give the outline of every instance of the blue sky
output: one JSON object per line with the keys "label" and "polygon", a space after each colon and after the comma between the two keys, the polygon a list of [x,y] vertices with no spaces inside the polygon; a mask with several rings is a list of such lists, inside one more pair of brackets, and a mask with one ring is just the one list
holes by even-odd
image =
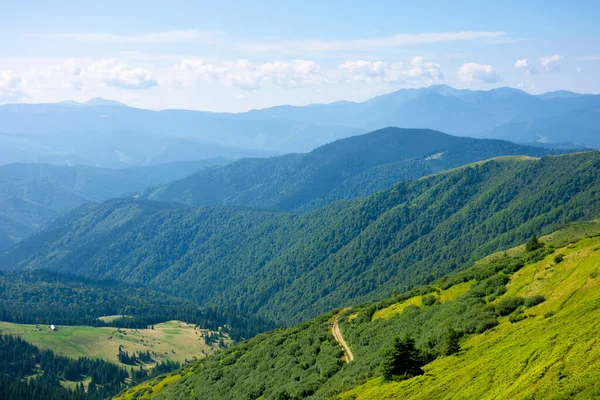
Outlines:
{"label": "blue sky", "polygon": [[82,101],[98,96],[120,100],[135,106],[153,109],[180,108],[220,111],[241,111],[281,104],[303,104],[341,100],[360,100],[402,88],[447,84],[460,88],[487,89],[502,86],[516,87],[534,93],[563,89],[589,93],[600,93],[600,6],[598,1],[506,1],[499,2],[469,1],[307,1],[299,2],[261,1],[143,1],[62,2],[40,1],[17,2],[2,0],[0,19],[0,102],[51,102],[71,99]]}

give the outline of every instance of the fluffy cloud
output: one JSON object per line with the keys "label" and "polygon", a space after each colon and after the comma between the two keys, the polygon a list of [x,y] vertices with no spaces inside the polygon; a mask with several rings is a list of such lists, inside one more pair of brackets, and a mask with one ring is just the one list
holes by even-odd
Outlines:
{"label": "fluffy cloud", "polygon": [[27,93],[23,85],[24,83],[21,77],[12,71],[0,71],[0,102],[6,102],[19,101],[22,99],[27,97]]}
{"label": "fluffy cloud", "polygon": [[305,60],[277,61],[259,64],[244,60],[220,64],[207,63],[201,60],[188,59],[175,66],[174,71],[180,83],[206,82],[211,83],[224,83],[248,91],[257,90],[266,85],[284,88],[295,88],[310,84],[319,84],[326,81],[322,75],[320,65],[313,61]]}
{"label": "fluffy cloud", "polygon": [[472,62],[463,64],[458,70],[458,75],[459,79],[465,82],[472,82],[477,81],[489,84],[496,83],[502,79],[492,66],[488,64],[485,65]]}
{"label": "fluffy cloud", "polygon": [[524,58],[526,59],[520,59],[516,61],[514,65],[517,69],[521,69],[525,70],[527,74],[534,75],[538,73],[538,72],[537,68],[533,65],[529,63],[528,59]]}
{"label": "fluffy cloud", "polygon": [[90,65],[83,73],[91,79],[102,82],[109,86],[125,89],[148,89],[157,86],[158,82],[149,71],[141,68],[131,68],[124,64],[119,63],[114,57],[110,59],[103,59]]}
{"label": "fluffy cloud", "polygon": [[426,80],[431,81],[444,78],[439,64],[425,60],[420,56],[414,58],[407,67],[402,63],[387,63],[380,61],[373,62],[361,60],[357,61],[347,61],[339,65],[338,72],[340,79],[348,81],[362,81],[368,83],[377,82],[396,83],[405,83],[409,81],[413,81]]}
{"label": "fluffy cloud", "polygon": [[542,70],[546,72],[560,72],[560,67],[564,61],[564,57],[560,55],[556,54],[555,55],[544,57],[540,57],[540,62],[542,66]]}

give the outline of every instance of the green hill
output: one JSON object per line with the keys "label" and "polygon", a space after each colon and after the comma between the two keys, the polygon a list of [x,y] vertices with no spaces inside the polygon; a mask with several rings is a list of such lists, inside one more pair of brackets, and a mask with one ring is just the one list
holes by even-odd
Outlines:
{"label": "green hill", "polygon": [[600,151],[545,158],[539,160],[511,158],[488,161],[398,185],[363,199],[337,202],[306,214],[273,212],[219,206],[194,208],[172,206],[148,201],[120,200],[79,208],[59,218],[47,229],[18,244],[0,257],[0,270],[48,269],[59,272],[145,285],[192,299],[202,304],[232,306],[284,324],[296,323],[342,305],[387,297],[392,291],[406,290],[444,276],[491,252],[508,248],[527,239],[533,233],[547,233],[570,221],[591,219],[600,215]]}
{"label": "green hill", "polygon": [[337,200],[364,196],[389,187],[398,182],[417,178],[473,162],[499,156],[520,154],[538,157],[558,152],[555,150],[524,146],[505,141],[477,139],[451,136],[440,132],[423,129],[386,128],[366,134],[336,141],[318,148],[307,154],[294,154],[264,159],[244,159],[226,166],[202,170],[193,175],[147,192],[143,196],[154,200],[183,203],[196,206],[215,204],[239,205],[282,210],[310,210]]}
{"label": "green hill", "polygon": [[[479,261],[472,267],[406,293],[378,302],[359,305],[340,311],[341,331],[355,358],[349,364],[342,359],[342,350],[329,330],[335,311],[291,328],[263,334],[198,362],[192,362],[179,371],[144,383],[121,394],[120,399],[171,398],[216,399],[348,399],[563,398],[596,398],[600,393],[600,348],[596,345],[600,331],[596,320],[600,303],[600,221],[568,227],[542,239],[541,247],[529,245],[494,254]],[[398,337],[411,337],[415,343],[415,361],[422,365],[422,372],[413,376],[382,378],[393,341]]]}
{"label": "green hill", "polygon": [[122,169],[109,169],[85,166],[59,166],[44,164],[12,164],[0,166],[0,237],[3,232],[10,238],[0,238],[0,252],[11,246],[12,242],[24,239],[43,226],[60,213],[70,208],[82,205],[87,202],[96,202],[103,201],[126,194],[132,194],[146,188],[182,178],[208,166],[227,164],[225,159],[215,159],[211,160],[178,162],[151,166]]}

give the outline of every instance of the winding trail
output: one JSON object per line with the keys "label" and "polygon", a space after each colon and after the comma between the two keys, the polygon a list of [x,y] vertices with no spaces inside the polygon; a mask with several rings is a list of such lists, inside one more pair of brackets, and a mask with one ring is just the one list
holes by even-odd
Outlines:
{"label": "winding trail", "polygon": [[335,317],[332,323],[330,323],[330,330],[336,341],[340,344],[343,349],[344,353],[344,360],[348,363],[354,360],[354,356],[350,348],[345,340],[342,335],[339,325],[339,319],[342,314],[350,308],[345,308],[340,311]]}

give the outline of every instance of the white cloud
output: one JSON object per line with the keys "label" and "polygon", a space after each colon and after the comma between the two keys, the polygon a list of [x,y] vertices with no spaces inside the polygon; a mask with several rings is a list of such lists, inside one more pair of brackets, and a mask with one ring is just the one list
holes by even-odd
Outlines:
{"label": "white cloud", "polygon": [[357,61],[347,61],[339,65],[338,69],[338,73],[341,80],[352,81],[360,81],[368,83],[376,82],[397,83],[405,83],[409,81],[414,81],[425,80],[432,81],[444,78],[439,64],[429,61],[425,61],[423,57],[418,56],[413,59],[406,67],[403,63],[386,63],[382,61],[378,61],[374,62],[361,60]]}
{"label": "white cloud", "polygon": [[522,69],[526,71],[529,75],[534,75],[538,74],[538,72],[537,68],[533,65],[529,63],[528,59],[524,58],[526,59],[520,59],[515,62],[514,66],[518,69]]}
{"label": "white cloud", "polygon": [[491,65],[485,65],[472,62],[463,64],[458,70],[458,75],[459,79],[465,82],[472,82],[477,81],[490,84],[500,81],[502,79],[499,75]]}
{"label": "white cloud", "polygon": [[540,57],[540,62],[542,66],[542,70],[545,72],[560,72],[560,67],[564,60],[563,56],[556,54],[555,55],[544,57]]}
{"label": "white cloud", "polygon": [[195,29],[131,34],[127,35],[108,33],[58,33],[41,36],[52,39],[66,39],[84,42],[147,43],[173,43],[186,42],[200,44],[211,44],[220,43],[238,52],[294,54],[305,53],[318,53],[348,51],[370,52],[374,50],[391,49],[399,47],[456,41],[489,40],[495,39],[500,40],[506,38],[506,33],[498,31],[470,31],[403,34],[364,39],[336,40],[290,40],[280,39],[266,40],[262,39],[252,40],[235,37],[225,32],[219,31],[207,31]]}
{"label": "white cloud", "polygon": [[95,60],[91,59],[77,59],[73,58],[53,62],[43,65],[33,65],[27,70],[22,71],[22,75],[26,78],[26,86],[30,93],[39,95],[49,92],[62,92],[72,90],[78,91],[101,90],[107,87],[130,90],[149,89],[158,85],[158,81],[151,72],[143,68],[133,67],[120,62],[115,58]]}
{"label": "white cloud", "polygon": [[54,39],[70,39],[82,42],[107,42],[130,43],[165,43],[188,42],[195,42],[212,43],[226,36],[225,32],[215,31],[204,31],[196,29],[188,30],[177,30],[149,33],[143,33],[128,35],[123,35],[107,33],[62,33],[52,34],[45,36]]}
{"label": "white cloud", "polygon": [[582,71],[582,67],[581,69],[580,67],[576,69],[576,71],[577,73],[581,73]]}
{"label": "white cloud", "polygon": [[317,84],[324,83],[325,79],[321,73],[321,67],[316,62],[309,60],[276,61],[259,64],[244,60],[219,64],[208,63],[197,59],[186,59],[175,66],[174,71],[176,79],[179,83],[205,82],[210,83],[224,83],[248,91],[257,90],[266,85],[284,88],[295,88],[310,84]]}
{"label": "white cloud", "polygon": [[8,102],[19,101],[27,97],[28,97],[27,93],[23,85],[23,81],[21,77],[14,72],[15,71],[0,71],[0,102]]}
{"label": "white cloud", "polygon": [[103,59],[90,65],[83,72],[83,74],[93,80],[102,82],[109,86],[125,89],[148,89],[157,86],[158,82],[149,71],[141,68],[131,68],[124,64],[119,63],[114,57],[110,59]]}

